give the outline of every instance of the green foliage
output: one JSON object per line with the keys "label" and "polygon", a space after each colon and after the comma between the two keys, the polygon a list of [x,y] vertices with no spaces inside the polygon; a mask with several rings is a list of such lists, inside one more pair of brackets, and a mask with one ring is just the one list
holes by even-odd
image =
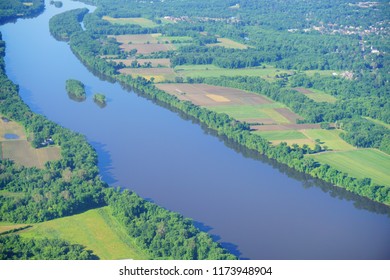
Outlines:
{"label": "green foliage", "polygon": [[80,245],[74,244],[70,244],[65,241],[57,239],[28,239],[22,238],[18,235],[10,234],[12,235],[0,236],[0,260],[88,260],[97,259],[97,257]]}
{"label": "green foliage", "polygon": [[210,236],[194,227],[191,220],[183,218],[181,215],[164,209],[139,197],[134,193],[127,191],[121,192],[111,189],[107,189],[107,202],[113,211],[113,216],[117,218],[119,222],[125,226],[128,233],[131,237],[135,238],[138,245],[155,259],[211,259],[215,260],[226,259],[236,259],[230,254],[217,243],[213,242]]}
{"label": "green foliage", "polygon": [[26,6],[27,1],[19,0],[0,0],[0,24],[21,17],[25,17],[34,16],[42,12],[44,8],[44,0],[29,0]]}
{"label": "green foliage", "polygon": [[80,81],[72,79],[70,79],[66,81],[66,90],[69,96],[81,101],[86,99],[86,95],[85,88],[84,84]]}
{"label": "green foliage", "polygon": [[106,103],[106,96],[104,94],[96,93],[93,98],[95,102],[99,103],[97,104],[105,105]]}

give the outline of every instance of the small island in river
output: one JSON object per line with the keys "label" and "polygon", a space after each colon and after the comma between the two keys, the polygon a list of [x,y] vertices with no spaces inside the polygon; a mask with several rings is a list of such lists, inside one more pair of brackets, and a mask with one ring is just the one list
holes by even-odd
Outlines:
{"label": "small island in river", "polygon": [[69,96],[72,100],[79,101],[84,101],[86,98],[85,85],[81,82],[77,80],[72,79],[68,79],[66,82],[66,90]]}

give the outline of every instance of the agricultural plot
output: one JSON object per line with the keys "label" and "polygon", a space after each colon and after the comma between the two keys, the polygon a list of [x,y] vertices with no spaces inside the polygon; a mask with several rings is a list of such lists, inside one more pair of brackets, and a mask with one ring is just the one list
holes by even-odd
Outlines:
{"label": "agricultural plot", "polygon": [[274,102],[263,96],[247,92],[242,90],[224,87],[201,84],[175,84],[161,84],[157,85],[158,88],[178,97],[179,99],[189,101],[197,105],[204,106],[238,105],[251,105],[270,104]]}
{"label": "agricultural plot", "polygon": [[0,222],[0,234],[7,232],[7,231],[20,229],[25,227],[29,225],[25,224],[16,224],[5,222]]}
{"label": "agricultural plot", "polygon": [[171,50],[177,50],[177,45],[170,43],[166,43],[167,40],[162,40],[161,33],[154,34],[144,34],[122,35],[109,35],[108,38],[114,38],[120,45],[119,47],[123,50],[128,52],[136,48],[138,54],[150,54],[154,52],[158,52],[162,51],[163,52]]}
{"label": "agricultural plot", "polygon": [[218,43],[212,44],[208,44],[208,46],[218,46],[228,48],[243,49],[247,49],[248,47],[247,45],[243,44],[227,38],[219,38],[217,39]]}
{"label": "agricultural plot", "polygon": [[126,75],[130,75],[136,77],[136,76],[140,76],[146,79],[150,80],[153,78],[156,83],[164,81],[173,81],[175,77],[175,73],[173,72],[172,68],[123,68],[119,70],[119,72]]}
{"label": "agricultural plot", "polygon": [[176,67],[175,68],[175,72],[179,75],[183,77],[188,77],[192,78],[201,77],[215,77],[226,76],[230,77],[241,76],[253,76],[260,77],[266,80],[271,81],[276,81],[276,75],[287,74],[291,74],[291,71],[282,70],[271,66],[257,67],[250,68],[230,69],[222,68],[212,65],[181,65]]}
{"label": "agricultural plot", "polygon": [[319,139],[322,146],[326,146],[330,149],[336,151],[343,151],[355,149],[354,147],[346,142],[342,139],[341,139],[339,135],[342,132],[339,130],[335,130],[314,129],[310,130],[303,130],[302,133],[314,142],[317,139]]}
{"label": "agricultural plot", "polygon": [[69,217],[61,218],[33,225],[31,229],[24,231],[21,235],[27,238],[40,238],[44,237],[51,238],[60,238],[72,243],[80,244],[86,246],[86,249],[91,250],[101,259],[148,259],[149,257],[135,245],[135,241],[127,235],[125,230],[111,215],[109,207],[105,207],[97,209],[90,210],[81,214],[75,215]]}
{"label": "agricultural plot", "polygon": [[152,67],[156,68],[159,67],[170,67],[170,60],[168,59],[137,59],[131,58],[133,59],[114,59],[110,60],[118,64],[121,63],[128,67],[131,66],[132,62],[136,60],[141,66],[145,64],[146,63],[150,63]]}
{"label": "agricultural plot", "polygon": [[315,101],[316,102],[321,102],[334,103],[338,100],[336,98],[331,95],[326,93],[319,90],[314,89],[298,88],[294,88],[294,90],[295,90],[306,95],[309,98]]}
{"label": "agricultural plot", "polygon": [[282,104],[270,100],[264,96],[237,89],[201,84],[175,84],[158,84],[157,87],[177,97],[182,100],[189,101],[197,105],[202,106],[219,113],[225,113],[241,121],[248,122],[253,130],[273,131],[278,130],[294,130],[315,128],[319,128],[319,124],[296,124],[295,121],[301,117],[292,112]]}
{"label": "agricultural plot", "polygon": [[372,178],[373,182],[390,187],[390,156],[378,150],[372,149],[355,149],[355,150],[339,152],[328,152],[310,155],[316,160],[323,164],[327,164],[354,177],[361,179],[362,178]]}
{"label": "agricultural plot", "polygon": [[113,24],[117,24],[124,25],[132,24],[139,25],[146,28],[152,28],[158,26],[158,24],[148,19],[140,17],[134,18],[115,18],[108,16],[103,16],[103,18],[101,19],[108,21]]}

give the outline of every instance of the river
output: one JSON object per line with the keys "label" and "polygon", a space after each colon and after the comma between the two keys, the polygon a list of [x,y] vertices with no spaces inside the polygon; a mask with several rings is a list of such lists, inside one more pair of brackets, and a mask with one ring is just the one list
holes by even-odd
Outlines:
{"label": "river", "polygon": [[[132,189],[145,198],[194,220],[196,225],[209,233],[226,248],[242,259],[390,259],[390,209],[316,180],[264,158],[215,135],[192,120],[123,88],[119,84],[105,81],[94,75],[75,57],[67,43],[56,41],[49,33],[48,21],[55,14],[75,8],[87,6],[81,3],[65,0],[62,8],[56,8],[47,1],[44,13],[33,19],[23,19],[1,26],[0,30],[6,43],[6,71],[10,78],[19,85],[22,98],[33,110],[70,129],[84,134],[98,152],[100,170],[104,180],[112,185]],[[65,81],[71,77],[80,80],[86,85],[87,97],[86,102],[76,102],[68,98],[65,89]],[[105,93],[108,99],[106,108],[99,108],[92,100],[93,93]]]}

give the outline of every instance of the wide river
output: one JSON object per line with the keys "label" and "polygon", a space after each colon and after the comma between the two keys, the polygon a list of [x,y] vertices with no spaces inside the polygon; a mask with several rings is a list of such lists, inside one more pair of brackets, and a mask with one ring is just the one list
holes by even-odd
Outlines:
{"label": "wide river", "polygon": [[[45,12],[36,18],[19,20],[0,27],[6,46],[6,70],[10,78],[19,85],[22,98],[33,110],[70,129],[84,134],[99,154],[99,167],[104,180],[113,185],[131,189],[143,197],[194,220],[197,226],[208,232],[225,247],[243,259],[390,259],[390,212],[389,208],[358,197],[263,158],[218,137],[192,120],[159,105],[133,92],[123,89],[119,84],[101,80],[87,69],[74,55],[66,43],[56,41],[49,33],[48,21],[54,15],[67,10],[87,6],[81,3],[65,0],[62,8],[56,8],[47,1]],[[80,79],[86,86],[88,97],[85,102],[76,102],[68,98],[65,88],[65,81],[70,78]],[[105,93],[109,101],[105,108],[99,108],[92,100],[93,93]]]}

